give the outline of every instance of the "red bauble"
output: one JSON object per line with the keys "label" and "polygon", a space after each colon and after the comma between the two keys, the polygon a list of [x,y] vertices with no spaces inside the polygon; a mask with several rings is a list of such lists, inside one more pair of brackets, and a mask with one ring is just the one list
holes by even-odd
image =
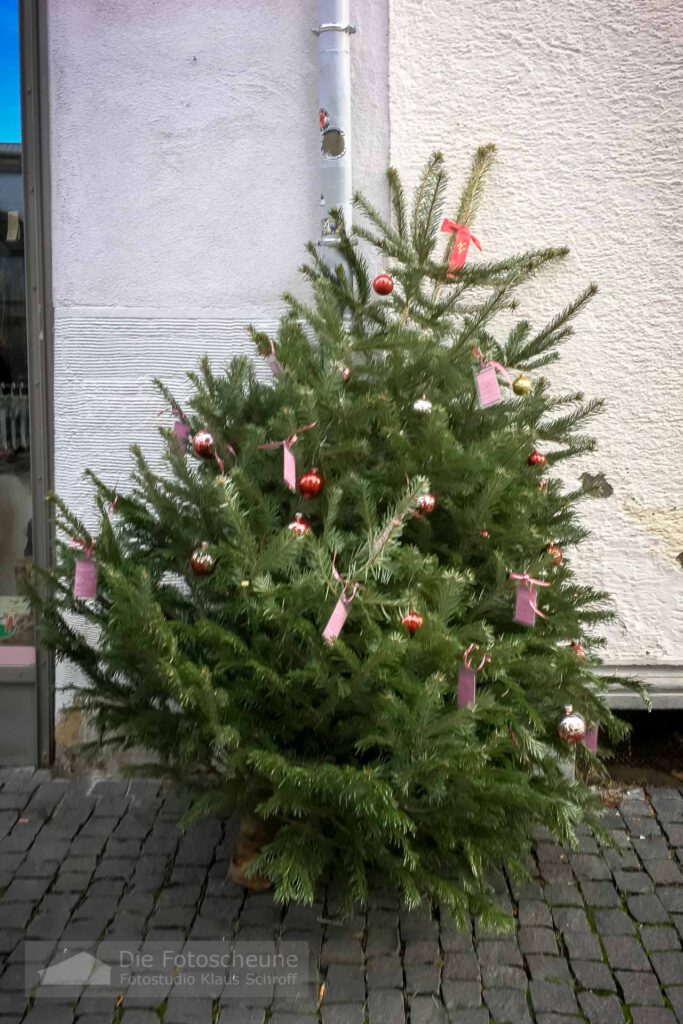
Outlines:
{"label": "red bauble", "polygon": [[582,659],[585,658],[585,650],[581,644],[576,641],[572,641],[570,645],[571,650],[573,651],[578,659]]}
{"label": "red bauble", "polygon": [[296,513],[292,522],[288,523],[288,529],[297,536],[302,536],[308,532],[311,529],[309,520],[301,513]]}
{"label": "red bauble", "polygon": [[423,616],[416,612],[411,611],[402,617],[401,623],[407,630],[411,637],[415,634],[416,630],[422,626],[424,622]]}
{"label": "red bauble", "polygon": [[489,539],[490,537],[490,533],[488,529],[482,529],[480,532],[480,536],[485,539]]}
{"label": "red bauble", "polygon": [[322,491],[324,484],[324,479],[317,468],[318,467],[314,467],[300,476],[298,482],[298,488],[303,497],[307,499],[318,496]]}
{"label": "red bauble", "polygon": [[215,454],[215,442],[213,436],[208,430],[204,429],[197,432],[192,439],[192,449],[194,454],[199,458],[208,459],[214,458]]}
{"label": "red bauble", "polygon": [[193,552],[190,558],[189,564],[193,573],[198,576],[205,576],[209,575],[214,571],[215,565],[215,558],[207,551],[207,544],[203,543],[200,547]]}
{"label": "red bauble", "polygon": [[342,379],[344,382],[348,382],[352,375],[352,370],[348,367],[344,367],[342,370]]}
{"label": "red bauble", "polygon": [[561,548],[556,544],[549,544],[546,549],[546,553],[551,556],[554,564],[559,566],[563,561],[563,553]]}
{"label": "red bauble", "polygon": [[546,464],[547,460],[545,456],[537,450],[535,450],[528,456],[527,461],[530,466],[542,466]]}
{"label": "red bauble", "polygon": [[380,295],[388,295],[393,291],[394,285],[393,279],[387,273],[380,273],[373,279],[372,286],[375,292]]}
{"label": "red bauble", "polygon": [[434,509],[436,505],[436,499],[432,494],[428,493],[419,496],[416,503],[417,511],[422,514],[430,514]]}

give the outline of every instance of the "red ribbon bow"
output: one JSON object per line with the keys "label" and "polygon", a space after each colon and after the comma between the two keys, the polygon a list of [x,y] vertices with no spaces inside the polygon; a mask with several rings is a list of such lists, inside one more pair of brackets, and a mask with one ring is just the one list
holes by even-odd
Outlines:
{"label": "red ribbon bow", "polygon": [[259,449],[266,450],[274,449],[283,446],[290,449],[296,442],[299,434],[307,431],[318,425],[316,420],[297,429],[295,433],[282,440],[273,442],[266,443],[259,445]]}
{"label": "red ribbon bow", "polygon": [[71,546],[75,548],[82,548],[86,559],[90,559],[94,552],[96,545],[96,541],[87,542],[80,539],[75,538],[71,540]]}
{"label": "red ribbon bow", "polygon": [[470,243],[474,243],[481,252],[482,247],[479,241],[471,232],[467,225],[459,225],[446,217],[441,224],[441,231],[456,234],[451,252],[448,265],[447,278],[455,277],[455,271],[461,268],[465,263]]}

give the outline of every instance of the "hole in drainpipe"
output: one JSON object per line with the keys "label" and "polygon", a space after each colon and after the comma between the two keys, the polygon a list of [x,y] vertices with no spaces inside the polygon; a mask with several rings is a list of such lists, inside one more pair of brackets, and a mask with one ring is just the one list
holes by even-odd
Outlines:
{"label": "hole in drainpipe", "polygon": [[330,128],[323,132],[322,136],[321,145],[322,154],[329,159],[337,159],[344,155],[345,151],[345,142],[343,130],[336,128]]}

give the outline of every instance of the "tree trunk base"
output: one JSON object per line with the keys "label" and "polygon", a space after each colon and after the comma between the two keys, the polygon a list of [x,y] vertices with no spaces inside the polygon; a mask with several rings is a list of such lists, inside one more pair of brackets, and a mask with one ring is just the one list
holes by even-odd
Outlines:
{"label": "tree trunk base", "polygon": [[249,875],[245,874],[254,860],[264,847],[275,837],[277,830],[275,823],[252,818],[248,818],[241,821],[234,848],[233,855],[228,871],[227,878],[234,883],[255,892],[265,892],[273,886],[270,880],[266,875]]}

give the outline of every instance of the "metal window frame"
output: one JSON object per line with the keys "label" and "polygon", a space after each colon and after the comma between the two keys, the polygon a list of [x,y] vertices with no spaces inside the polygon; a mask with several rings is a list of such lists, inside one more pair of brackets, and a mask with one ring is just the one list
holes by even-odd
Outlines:
{"label": "metal window frame", "polygon": [[[33,530],[33,559],[37,565],[46,567],[51,564],[53,548],[52,526],[45,500],[54,480],[53,423],[53,337],[51,223],[51,194],[49,148],[47,0],[19,0],[22,147],[27,331],[31,444],[31,475]],[[35,765],[51,765],[54,755],[54,658],[38,646],[34,674],[35,700]],[[9,670],[14,675],[6,681],[26,685],[29,681],[29,670]]]}

